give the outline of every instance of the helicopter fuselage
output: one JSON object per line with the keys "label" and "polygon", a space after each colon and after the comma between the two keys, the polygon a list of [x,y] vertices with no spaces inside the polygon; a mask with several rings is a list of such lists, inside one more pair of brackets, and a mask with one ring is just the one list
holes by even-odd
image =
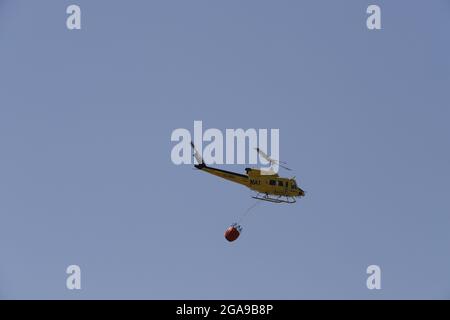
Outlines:
{"label": "helicopter fuselage", "polygon": [[246,175],[210,167],[203,164],[195,165],[196,168],[211,174],[222,178],[245,186],[259,193],[278,196],[289,197],[301,197],[305,194],[303,190],[297,186],[295,179],[283,178],[276,173],[259,170],[261,169],[246,168]]}

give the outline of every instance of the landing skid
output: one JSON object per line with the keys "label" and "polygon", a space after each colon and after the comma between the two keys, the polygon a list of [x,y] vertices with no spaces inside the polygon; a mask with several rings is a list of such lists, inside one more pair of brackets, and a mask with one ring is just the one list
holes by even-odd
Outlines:
{"label": "landing skid", "polygon": [[257,195],[252,197],[253,198],[259,200],[266,201],[274,203],[287,203],[291,204],[296,202],[296,200],[294,197],[280,196],[276,198],[274,197],[270,197],[269,195],[265,194],[262,196],[258,193]]}

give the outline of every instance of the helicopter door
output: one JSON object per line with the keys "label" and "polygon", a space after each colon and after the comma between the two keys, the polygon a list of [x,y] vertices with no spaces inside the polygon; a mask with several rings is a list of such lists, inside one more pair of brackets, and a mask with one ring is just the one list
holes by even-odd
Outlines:
{"label": "helicopter door", "polygon": [[285,185],[284,181],[280,180],[277,181],[278,188],[277,186],[278,191],[280,194],[284,194],[285,192]]}

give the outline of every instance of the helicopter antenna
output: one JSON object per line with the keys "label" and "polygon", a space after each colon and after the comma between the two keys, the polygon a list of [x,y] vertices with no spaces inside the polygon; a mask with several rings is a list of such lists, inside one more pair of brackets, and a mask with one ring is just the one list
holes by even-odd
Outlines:
{"label": "helicopter antenna", "polygon": [[280,160],[275,160],[271,158],[264,152],[258,148],[255,148],[256,150],[260,155],[261,156],[270,163],[270,165],[276,164],[285,169],[289,171],[292,171],[292,169],[291,169],[286,166],[287,164],[286,162],[278,161]]}

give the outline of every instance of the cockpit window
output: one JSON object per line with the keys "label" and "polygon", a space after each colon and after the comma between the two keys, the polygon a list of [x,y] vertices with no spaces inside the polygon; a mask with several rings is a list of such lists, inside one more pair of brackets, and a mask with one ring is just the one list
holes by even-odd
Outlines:
{"label": "cockpit window", "polygon": [[296,183],[295,181],[291,181],[291,187],[292,189],[296,189],[297,188]]}

